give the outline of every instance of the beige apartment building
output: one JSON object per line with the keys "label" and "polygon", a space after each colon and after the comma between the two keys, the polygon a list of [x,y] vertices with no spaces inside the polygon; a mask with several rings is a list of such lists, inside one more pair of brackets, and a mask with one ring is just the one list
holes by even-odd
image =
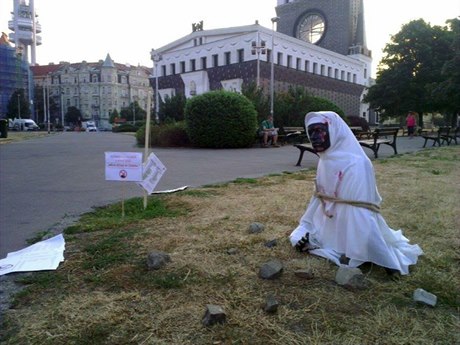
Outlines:
{"label": "beige apartment building", "polygon": [[153,99],[153,92],[149,84],[149,79],[152,70],[146,67],[115,63],[108,54],[105,59],[94,63],[83,61],[79,63],[62,62],[58,64],[52,64],[41,66],[31,66],[34,83],[35,95],[44,95],[44,100],[48,97],[59,107],[59,111],[49,114],[46,105],[47,101],[41,102],[36,96],[35,112],[34,117],[40,122],[45,122],[48,115],[53,123],[62,123],[68,108],[73,106],[79,109],[82,115],[82,121],[90,120],[95,121],[98,127],[110,128],[109,120],[111,113],[116,109],[119,113],[122,108],[129,107],[130,103],[137,102],[142,109],[147,110],[147,101],[149,97]]}

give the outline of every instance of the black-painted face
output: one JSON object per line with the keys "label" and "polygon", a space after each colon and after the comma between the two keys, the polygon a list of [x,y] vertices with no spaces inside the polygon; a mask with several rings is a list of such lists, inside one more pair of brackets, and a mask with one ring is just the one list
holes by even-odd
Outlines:
{"label": "black-painted face", "polygon": [[329,136],[328,125],[323,123],[315,123],[308,126],[308,134],[312,144],[313,148],[318,152],[322,152],[326,150],[330,147],[330,140]]}

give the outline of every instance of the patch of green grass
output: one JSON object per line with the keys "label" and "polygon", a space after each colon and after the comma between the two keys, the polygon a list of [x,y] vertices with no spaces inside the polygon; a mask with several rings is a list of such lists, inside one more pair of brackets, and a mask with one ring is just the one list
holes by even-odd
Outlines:
{"label": "patch of green grass", "polygon": [[142,198],[132,198],[124,202],[124,218],[122,215],[122,204],[121,202],[110,205],[97,208],[93,211],[82,215],[78,224],[70,226],[64,230],[64,234],[72,234],[97,231],[107,229],[118,229],[128,224],[132,224],[142,220],[160,217],[174,217],[186,213],[185,208],[179,209],[173,209],[167,206],[161,197],[151,197],[148,201],[146,209],[144,209]]}
{"label": "patch of green grass", "polygon": [[181,195],[193,196],[194,197],[204,198],[218,195],[218,193],[214,191],[210,190],[191,190],[183,192],[182,191]]}
{"label": "patch of green grass", "polygon": [[259,183],[259,180],[255,178],[236,178],[233,182],[233,183],[238,184],[255,184]]}
{"label": "patch of green grass", "polygon": [[99,270],[129,262],[134,256],[135,249],[130,245],[129,240],[137,232],[133,230],[128,231],[126,230],[118,230],[110,234],[110,236],[105,236],[101,239],[85,246],[83,250],[88,256],[88,257],[83,266],[86,269],[90,269]]}
{"label": "patch of green grass", "polygon": [[46,237],[51,234],[51,231],[49,230],[45,230],[47,231],[42,231],[35,234],[33,237],[26,240],[26,243],[30,245],[34,244],[41,241]]}

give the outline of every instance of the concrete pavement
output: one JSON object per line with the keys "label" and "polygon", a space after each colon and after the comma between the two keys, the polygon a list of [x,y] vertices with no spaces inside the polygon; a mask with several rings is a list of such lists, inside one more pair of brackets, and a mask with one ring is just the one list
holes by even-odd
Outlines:
{"label": "concrete pavement", "polygon": [[[120,200],[143,195],[143,190],[134,182],[105,182],[105,170],[104,152],[144,152],[143,148],[137,147],[135,139],[132,135],[106,132],[96,133],[86,133],[64,132],[40,138],[0,145],[0,259],[10,252],[27,247],[26,241],[37,233],[49,230],[59,232],[82,213],[90,211],[94,207],[120,201]],[[184,186],[194,187],[230,181],[239,178],[258,177],[273,173],[292,172],[315,167],[318,159],[315,155],[305,152],[301,167],[295,166],[300,150],[290,145],[278,148],[218,149],[173,148],[155,148],[151,149],[167,168],[156,189],[157,191],[173,189]],[[422,149],[424,139],[400,137],[397,145],[399,153],[411,152]],[[379,159],[393,155],[392,147],[382,146],[379,152]],[[373,157],[371,150],[365,149],[369,157]]]}

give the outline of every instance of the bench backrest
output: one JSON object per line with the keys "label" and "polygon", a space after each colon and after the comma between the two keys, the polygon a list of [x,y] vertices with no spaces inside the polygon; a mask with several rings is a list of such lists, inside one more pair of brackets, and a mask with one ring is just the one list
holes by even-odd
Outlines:
{"label": "bench backrest", "polygon": [[373,133],[373,137],[376,138],[386,136],[390,136],[391,134],[395,139],[399,131],[399,127],[388,127],[386,128],[376,128]]}
{"label": "bench backrest", "polygon": [[447,126],[442,126],[444,127],[439,127],[438,131],[438,135],[443,136],[448,136],[450,131],[451,127]]}

